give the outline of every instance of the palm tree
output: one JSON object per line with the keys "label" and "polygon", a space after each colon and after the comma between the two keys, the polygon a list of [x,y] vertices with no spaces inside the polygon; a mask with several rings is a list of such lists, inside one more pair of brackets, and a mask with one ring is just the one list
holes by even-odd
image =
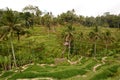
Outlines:
{"label": "palm tree", "polygon": [[13,11],[11,9],[7,8],[7,9],[3,15],[2,19],[2,23],[5,25],[7,25],[7,27],[3,28],[5,29],[6,28],[7,32],[4,32],[3,36],[0,38],[1,42],[7,35],[9,37],[11,45],[12,53],[14,61],[15,68],[16,67],[17,67],[15,54],[13,42],[13,37],[14,27],[17,22],[17,17]]}
{"label": "palm tree", "polygon": [[43,17],[45,21],[45,23],[44,21],[45,25],[48,29],[49,32],[51,29],[51,23],[52,17],[50,13],[48,11],[48,13],[43,16]]}
{"label": "palm tree", "polygon": [[[68,26],[67,24],[66,34],[65,35],[65,39],[64,46],[65,46],[67,47],[63,50],[67,50],[65,49],[68,48],[68,57],[69,59],[69,54],[72,54],[73,45],[72,47],[73,43],[73,33],[74,29],[70,23]],[[63,52],[62,55],[64,54]]]}
{"label": "palm tree", "polygon": [[78,36],[76,38],[76,42],[75,40],[76,44],[76,50],[77,48],[76,53],[76,54],[85,52],[83,48],[82,47],[84,43],[85,39],[85,37],[83,33],[84,32],[82,32],[78,33]]}
{"label": "palm tree", "polygon": [[20,40],[20,35],[30,34],[29,33],[29,31],[28,30],[24,28],[22,24],[15,24],[13,28],[14,32],[17,34],[17,38],[19,42]]}
{"label": "palm tree", "polygon": [[89,33],[89,37],[91,41],[92,40],[94,48],[93,51],[94,49],[94,57],[96,55],[97,51],[97,41],[99,37],[100,39],[100,36],[99,31],[97,25],[93,31]]}
{"label": "palm tree", "polygon": [[9,26],[1,26],[0,29],[0,41],[1,41],[6,38],[6,37],[9,33]]}
{"label": "palm tree", "polygon": [[[29,19],[26,19],[27,24],[30,24],[31,25],[30,27],[33,27],[33,24],[36,23],[36,24],[40,24],[40,16],[42,13],[38,7],[38,6],[29,5],[23,8],[23,12],[27,13],[27,14],[30,13],[31,16],[25,15],[28,16]],[[34,21],[34,22],[33,22]],[[29,26],[28,26],[29,27]]]}
{"label": "palm tree", "polygon": [[105,44],[106,52],[107,54],[108,52],[108,43],[109,45],[112,41],[113,43],[113,37],[111,36],[111,32],[109,31],[105,31],[107,32],[103,33],[103,37],[102,37]]}

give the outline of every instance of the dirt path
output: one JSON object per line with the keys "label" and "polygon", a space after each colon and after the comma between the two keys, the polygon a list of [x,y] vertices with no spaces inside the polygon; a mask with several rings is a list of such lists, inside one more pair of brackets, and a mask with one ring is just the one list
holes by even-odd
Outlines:
{"label": "dirt path", "polygon": [[93,67],[93,72],[96,72],[97,68],[105,64],[106,58],[108,57],[103,57],[101,61],[103,63],[98,64]]}
{"label": "dirt path", "polygon": [[16,79],[19,80],[54,80],[54,79],[47,77],[45,78],[37,78],[25,79]]}
{"label": "dirt path", "polygon": [[82,62],[80,61],[84,58],[81,56],[81,58],[76,61],[73,61],[67,60],[69,64],[70,63],[72,65],[76,64],[80,62]]}

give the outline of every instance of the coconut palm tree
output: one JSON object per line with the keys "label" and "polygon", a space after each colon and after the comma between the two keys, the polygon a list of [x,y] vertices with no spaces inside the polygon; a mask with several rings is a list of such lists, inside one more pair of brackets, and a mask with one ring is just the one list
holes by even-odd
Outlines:
{"label": "coconut palm tree", "polygon": [[[73,50],[72,51],[73,47],[73,33],[74,29],[70,23],[68,26],[67,24],[67,30],[66,28],[65,32],[64,37],[65,35],[64,40],[64,45],[66,48],[64,49],[64,53],[66,49],[67,47],[68,49],[68,57],[69,59],[69,54],[72,54]],[[63,52],[62,55],[64,54]]]}
{"label": "coconut palm tree", "polygon": [[75,47],[75,49],[78,49],[74,52],[77,54],[80,53],[80,54],[84,52],[85,52],[82,46],[83,46],[85,40],[85,36],[84,36],[83,32],[82,32],[78,33],[78,34],[75,39],[75,44],[76,42]]}
{"label": "coconut palm tree", "polygon": [[4,13],[2,19],[2,23],[8,27],[5,27],[3,26],[5,30],[6,28],[7,32],[4,32],[4,33],[0,39],[1,41],[6,37],[8,36],[10,40],[12,52],[13,57],[14,61],[15,68],[16,67],[17,67],[15,54],[13,42],[13,38],[14,28],[15,24],[19,21],[17,21],[17,16],[16,15],[11,9],[7,8],[7,9]]}
{"label": "coconut palm tree", "polygon": [[6,38],[6,37],[9,33],[9,29],[10,31],[9,26],[3,26],[1,27],[0,28],[0,41],[1,41]]}
{"label": "coconut palm tree", "polygon": [[102,39],[103,37],[102,41],[103,40],[105,45],[106,51],[107,54],[108,52],[108,43],[109,45],[112,41],[113,43],[114,38],[112,36],[110,31],[109,30],[104,33],[103,34]]}
{"label": "coconut palm tree", "polygon": [[100,34],[97,26],[96,25],[93,31],[89,33],[89,37],[90,39],[93,43],[94,49],[93,48],[94,52],[94,57],[96,55],[97,51],[97,41],[100,37]]}
{"label": "coconut palm tree", "polygon": [[24,28],[22,24],[15,24],[13,28],[14,32],[14,34],[15,32],[17,36],[17,40],[20,41],[20,35],[30,34],[29,33],[29,31],[28,30]]}

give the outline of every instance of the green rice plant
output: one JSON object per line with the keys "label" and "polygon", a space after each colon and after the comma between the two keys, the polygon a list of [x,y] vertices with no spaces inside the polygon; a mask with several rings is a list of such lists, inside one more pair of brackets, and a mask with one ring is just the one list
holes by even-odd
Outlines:
{"label": "green rice plant", "polygon": [[97,74],[93,77],[89,80],[102,80],[106,79],[110,77],[113,77],[117,71],[120,66],[120,65],[112,65],[114,66],[107,68],[109,69],[106,69],[101,72]]}
{"label": "green rice plant", "polygon": [[98,62],[93,61],[92,62],[87,65],[86,65],[85,69],[91,70],[96,64]]}
{"label": "green rice plant", "polygon": [[74,69],[67,69],[63,71],[59,71],[49,72],[42,72],[36,73],[31,71],[27,71],[20,73],[18,73],[12,76],[9,80],[14,80],[20,78],[29,78],[42,77],[51,77],[57,79],[62,79],[71,77],[77,75],[82,75],[86,73],[86,72],[88,72],[83,69],[78,69],[72,68]]}
{"label": "green rice plant", "polygon": [[6,71],[8,72],[4,72],[0,77],[1,78],[5,78],[13,74],[15,72],[11,71]]}

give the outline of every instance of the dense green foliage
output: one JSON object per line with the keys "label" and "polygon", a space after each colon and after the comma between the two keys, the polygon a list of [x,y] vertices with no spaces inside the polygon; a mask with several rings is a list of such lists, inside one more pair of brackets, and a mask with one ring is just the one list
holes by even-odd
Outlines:
{"label": "dense green foliage", "polygon": [[[24,7],[23,12],[13,11],[9,8],[5,9],[0,9],[0,71],[1,75],[0,78],[2,79],[6,78],[11,79],[25,78],[46,77],[51,77],[57,79],[67,79],[69,80],[69,78],[74,79],[74,77],[79,76],[78,77],[87,75],[88,76],[92,74],[93,69],[97,64],[98,63],[102,65],[96,69],[99,72],[94,73],[93,76],[87,78],[83,78],[83,80],[92,80],[111,79],[115,77],[117,80],[119,77],[120,71],[119,67],[120,53],[120,35],[119,37],[120,32],[119,27],[120,29],[120,15],[113,15],[109,13],[105,13],[104,15],[95,17],[87,17],[76,15],[74,9],[61,14],[56,17],[54,17],[51,12],[46,13],[42,13],[37,6],[35,6],[30,5],[28,6]],[[34,63],[34,65],[30,66],[22,72],[22,66],[26,65],[27,64],[31,64]],[[108,60],[102,62],[102,58],[105,58],[103,57],[107,57]],[[46,64],[49,66],[39,66],[36,64]],[[56,66],[51,67],[50,64],[54,64]],[[19,70],[16,74],[14,70]],[[80,57],[83,57],[81,61],[80,62]],[[76,62],[77,59],[79,62]],[[115,63],[115,65],[111,64]],[[71,65],[74,64],[76,65]]]}

